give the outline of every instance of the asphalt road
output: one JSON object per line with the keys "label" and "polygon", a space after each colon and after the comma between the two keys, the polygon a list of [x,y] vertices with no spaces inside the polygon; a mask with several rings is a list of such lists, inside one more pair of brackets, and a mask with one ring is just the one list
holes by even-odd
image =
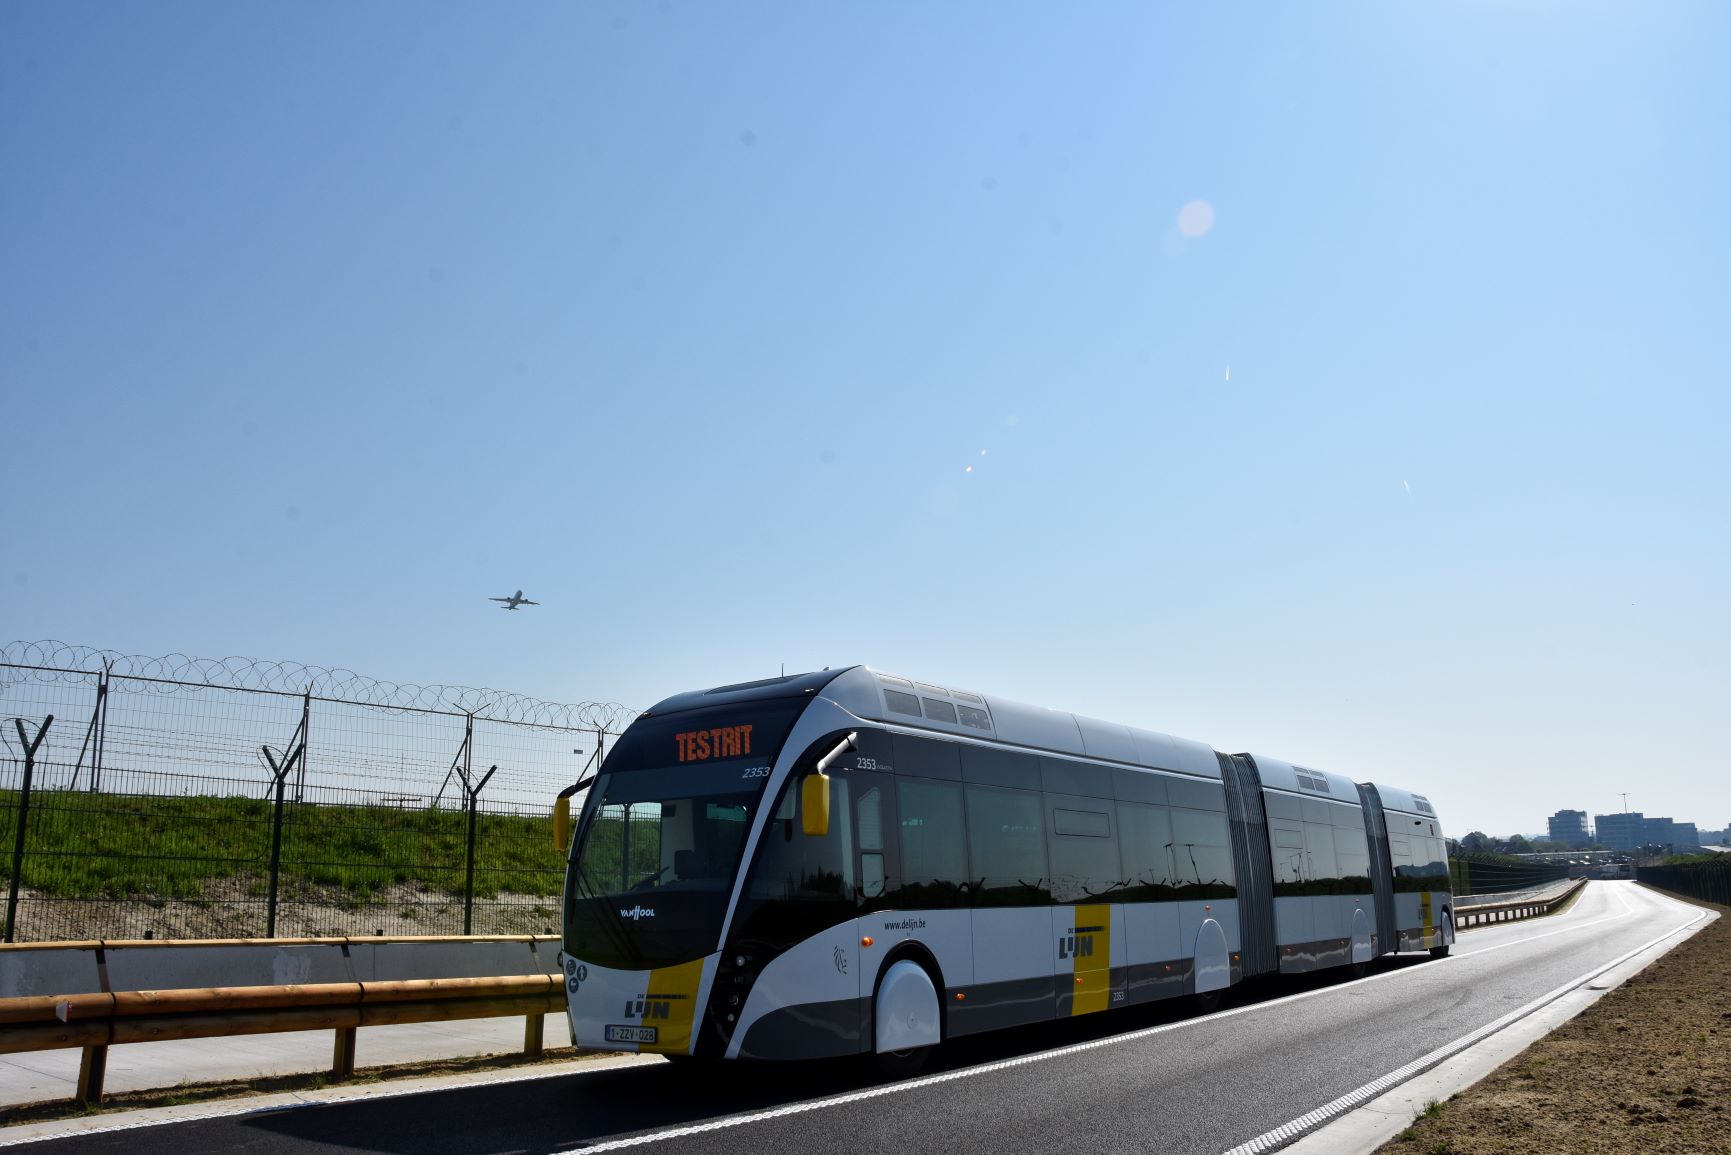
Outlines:
{"label": "asphalt road", "polygon": [[711,1071],[657,1063],[493,1085],[81,1135],[26,1145],[19,1150],[170,1155],[234,1152],[542,1153],[609,1147],[622,1140],[659,1155],[777,1155],[784,1152],[911,1149],[992,1155],[1010,1151],[1165,1152],[1217,1155],[1334,1100],[1690,922],[1697,911],[1625,882],[1594,882],[1565,915],[1463,932],[1451,958],[1384,961],[1364,981],[1282,981],[1240,992],[1219,1014],[1197,1018],[1178,1008],[1127,1011],[952,1043],[924,1078],[886,1084],[861,1063],[742,1064]]}

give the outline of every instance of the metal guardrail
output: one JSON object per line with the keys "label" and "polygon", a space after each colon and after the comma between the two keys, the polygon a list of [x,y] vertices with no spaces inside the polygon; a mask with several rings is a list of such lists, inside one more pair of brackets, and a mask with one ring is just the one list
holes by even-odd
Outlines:
{"label": "metal guardrail", "polygon": [[1584,878],[1573,881],[1561,890],[1551,894],[1467,907],[1456,906],[1454,917],[1458,929],[1496,922],[1509,921],[1549,914],[1571,899],[1585,883]]}
{"label": "metal guardrail", "polygon": [[1550,897],[1567,892],[1578,880],[1562,879],[1510,892],[1455,897],[1454,905],[1457,910],[1518,902]]}
{"label": "metal guardrail", "polygon": [[[0,948],[0,1054],[78,1047],[84,1050],[75,1100],[101,1102],[109,1046],[131,1043],[329,1029],[335,1033],[331,1074],[339,1079],[353,1076],[359,1027],[523,1015],[525,1020],[524,1051],[536,1055],[543,1049],[544,1015],[564,1010],[563,983],[556,963],[557,941],[542,935],[480,938],[398,938],[196,941],[136,941],[36,944]],[[258,983],[209,983],[216,975]]]}

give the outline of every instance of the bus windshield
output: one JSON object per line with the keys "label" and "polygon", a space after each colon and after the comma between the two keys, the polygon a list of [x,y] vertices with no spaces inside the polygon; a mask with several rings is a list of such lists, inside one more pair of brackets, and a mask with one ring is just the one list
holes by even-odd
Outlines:
{"label": "bus windshield", "polygon": [[601,965],[637,969],[685,962],[716,949],[730,894],[777,753],[803,702],[792,701],[716,707],[639,720],[620,740],[586,799],[567,884],[565,949],[575,957]]}
{"label": "bus windshield", "polygon": [[595,898],[675,890],[723,891],[730,886],[764,781],[760,778],[754,789],[699,793],[667,772],[645,771],[618,779],[611,775],[596,784],[602,798],[587,826],[573,871],[573,886],[578,897]]}

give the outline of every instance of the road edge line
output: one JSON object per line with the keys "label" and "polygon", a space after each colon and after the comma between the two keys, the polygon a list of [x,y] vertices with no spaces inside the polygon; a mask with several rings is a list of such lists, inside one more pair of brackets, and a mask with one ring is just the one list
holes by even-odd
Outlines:
{"label": "road edge line", "polygon": [[[1447,1093],[1452,1094],[1478,1081],[1514,1054],[1576,1014],[1720,916],[1714,911],[1679,902],[1680,906],[1698,911],[1696,917],[1622,956],[1556,988],[1525,1005],[1317,1109],[1226,1151],[1223,1155],[1259,1155],[1290,1146],[1291,1155],[1365,1155],[1410,1126],[1417,1113],[1410,1109],[1410,1083],[1459,1060],[1459,1074],[1478,1068],[1472,1055],[1482,1047],[1495,1052],[1494,1043],[1527,1020],[1538,1018],[1543,1028]],[[1554,1022],[1541,1018],[1550,1007],[1597,979],[1633,961],[1641,961],[1603,991],[1597,991]],[[1640,958],[1653,950],[1651,959]]]}

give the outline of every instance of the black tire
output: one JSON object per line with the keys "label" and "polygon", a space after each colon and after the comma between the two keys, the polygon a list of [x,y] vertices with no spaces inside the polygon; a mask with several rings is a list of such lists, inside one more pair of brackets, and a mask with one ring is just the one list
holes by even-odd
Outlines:
{"label": "black tire", "polygon": [[1192,999],[1195,1010],[1200,1014],[1210,1014],[1218,1010],[1221,1002],[1222,992],[1219,988],[1205,992],[1197,992],[1193,994]]}
{"label": "black tire", "polygon": [[1352,979],[1355,980],[1364,978],[1368,972],[1369,966],[1368,962],[1354,962],[1350,964],[1350,974]]}
{"label": "black tire", "polygon": [[[1447,942],[1438,946],[1430,948],[1430,955],[1434,958],[1446,957],[1450,951],[1450,946]],[[1448,932],[1452,935],[1453,929],[1452,913],[1445,909],[1443,917]]]}
{"label": "black tire", "polygon": [[883,1076],[895,1080],[910,1078],[918,1074],[927,1064],[935,1047],[922,1047],[904,1051],[877,1053],[874,1057],[876,1067]]}

